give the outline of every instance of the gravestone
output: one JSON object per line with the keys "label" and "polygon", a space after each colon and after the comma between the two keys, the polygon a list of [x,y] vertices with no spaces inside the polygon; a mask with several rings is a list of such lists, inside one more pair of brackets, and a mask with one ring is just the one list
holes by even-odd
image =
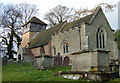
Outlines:
{"label": "gravestone", "polygon": [[34,67],[37,69],[51,69],[53,66],[53,56],[45,55],[39,55],[41,56],[36,56],[34,60]]}
{"label": "gravestone", "polygon": [[59,52],[58,55],[57,54],[54,58],[54,66],[62,66],[62,57]]}
{"label": "gravestone", "polygon": [[13,59],[9,59],[8,62],[8,64],[13,64],[15,61]]}
{"label": "gravestone", "polygon": [[67,56],[65,56],[63,60],[63,66],[68,66],[69,64],[70,58]]}
{"label": "gravestone", "polygon": [[2,64],[7,64],[8,60],[7,56],[4,56],[2,59]]}

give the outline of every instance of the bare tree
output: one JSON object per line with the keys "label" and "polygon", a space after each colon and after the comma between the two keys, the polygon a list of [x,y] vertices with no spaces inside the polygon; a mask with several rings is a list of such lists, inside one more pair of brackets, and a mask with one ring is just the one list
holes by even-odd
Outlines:
{"label": "bare tree", "polygon": [[[7,45],[7,53],[9,56],[9,58],[13,58],[13,52],[14,54],[13,45],[13,36],[18,34],[15,33],[15,30],[16,32],[19,28],[18,27],[20,26],[19,23],[22,16],[21,12],[18,10],[17,9],[14,5],[6,5],[8,6],[4,6],[4,8],[3,13],[1,17],[2,21],[2,26],[3,24],[5,29],[6,27],[8,30],[8,34],[10,34],[6,37],[1,35],[2,41],[5,42],[3,43]],[[20,43],[20,38],[17,44],[18,46]],[[18,41],[18,38],[17,39]]]}
{"label": "bare tree", "polygon": [[76,10],[74,20],[80,19],[82,17],[87,15],[91,13],[91,11],[86,8],[82,8],[82,7],[78,10]]}
{"label": "bare tree", "polygon": [[97,6],[90,10],[87,8],[82,8],[82,7],[78,10],[72,9],[74,8],[69,8],[65,6],[59,5],[51,10],[45,14],[44,19],[45,19],[49,22],[51,23],[48,25],[52,26],[60,23],[66,21],[70,22],[74,20],[80,19],[82,17],[95,12],[98,6],[102,6],[103,9],[107,12],[113,11],[113,8],[117,6],[115,5],[111,5],[107,3],[101,3],[97,5]]}
{"label": "bare tree", "polygon": [[38,14],[39,9],[37,9],[36,5],[34,5],[26,3],[21,3],[17,5],[19,11],[21,11],[22,15],[21,23],[24,24],[34,16]]}
{"label": "bare tree", "polygon": [[58,5],[58,6],[54,8],[45,14],[44,19],[45,19],[50,22],[50,26],[52,26],[60,23],[64,21],[71,21],[74,15],[75,10],[72,8],[67,8],[66,6]]}
{"label": "bare tree", "polygon": [[0,26],[1,24],[2,18],[1,18],[3,7],[3,3],[0,3],[0,12],[1,10],[0,15]]}
{"label": "bare tree", "polygon": [[80,19],[82,17],[95,12],[98,7],[100,6],[104,9],[102,10],[105,10],[105,12],[109,12],[113,11],[113,7],[114,8],[118,5],[111,5],[107,3],[101,3],[99,4],[92,9],[89,10],[88,8],[82,8],[82,7],[78,10],[76,11],[74,20]]}
{"label": "bare tree", "polygon": [[[20,3],[22,4],[14,5],[6,5],[4,6],[2,11],[0,11],[2,14],[0,17],[1,17],[1,24],[6,30],[7,28],[7,34],[8,34],[7,36],[1,35],[0,36],[2,39],[3,44],[7,45],[7,51],[10,58],[13,58],[13,53],[15,53],[15,51],[13,49],[13,41],[15,45],[15,42],[17,46],[19,49],[19,47],[21,40],[20,36],[22,31],[21,30],[21,26],[30,19],[31,19],[32,16],[37,13],[38,10],[35,5],[31,5],[26,3]],[[5,31],[4,31],[0,34],[5,33]]]}

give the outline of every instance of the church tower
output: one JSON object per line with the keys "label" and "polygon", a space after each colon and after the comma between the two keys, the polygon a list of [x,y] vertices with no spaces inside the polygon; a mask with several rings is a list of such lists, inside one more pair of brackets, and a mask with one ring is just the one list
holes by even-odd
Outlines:
{"label": "church tower", "polygon": [[22,41],[21,44],[22,48],[26,47],[26,46],[36,35],[42,31],[46,30],[46,28],[47,24],[43,22],[39,19],[37,17],[33,17],[21,27],[23,27]]}

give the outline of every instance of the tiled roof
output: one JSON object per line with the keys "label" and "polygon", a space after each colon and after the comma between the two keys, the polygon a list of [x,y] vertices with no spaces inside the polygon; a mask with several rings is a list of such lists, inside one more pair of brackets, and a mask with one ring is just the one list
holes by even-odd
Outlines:
{"label": "tiled roof", "polygon": [[89,24],[94,15],[94,13],[89,15],[88,15],[75,21],[69,23],[65,25],[67,26],[63,26],[65,27],[61,30],[69,29],[75,27],[79,27],[82,22],[88,23]]}
{"label": "tiled roof", "polygon": [[[61,27],[66,21],[64,22],[59,24],[54,26],[55,27],[52,27],[44,31],[39,33],[30,43],[29,49],[30,48],[34,48],[45,45],[50,41],[52,35],[60,29]],[[89,23],[92,18],[94,14],[90,14],[92,15],[89,15],[78,20],[74,21],[70,23],[67,23],[62,29],[62,31],[66,29],[72,28],[73,27],[80,26],[80,23],[84,22]]]}
{"label": "tiled roof", "polygon": [[[95,13],[89,15],[79,19],[75,21],[65,24],[65,23],[65,22],[59,24],[54,26],[55,27],[52,27],[44,31],[39,33],[30,43],[30,47],[28,48],[33,48],[38,47],[44,45],[46,45],[50,40],[52,35],[60,29],[63,31],[67,29],[69,29],[75,27],[79,27],[82,22],[84,22],[88,24],[90,24],[93,20],[98,12],[101,8],[99,6]],[[63,26],[64,23],[65,25]],[[61,27],[62,26],[62,29]]]}
{"label": "tiled roof", "polygon": [[46,25],[48,25],[36,17],[35,16],[33,17],[27,22],[22,26],[24,26],[28,24],[29,23],[36,23]]}
{"label": "tiled roof", "polygon": [[56,33],[54,32],[57,32],[59,29],[64,23],[64,22],[57,25],[55,25],[55,26],[48,29],[44,31],[39,33],[30,43],[30,44],[29,48],[33,48],[45,45],[48,43],[51,38],[52,35]]}

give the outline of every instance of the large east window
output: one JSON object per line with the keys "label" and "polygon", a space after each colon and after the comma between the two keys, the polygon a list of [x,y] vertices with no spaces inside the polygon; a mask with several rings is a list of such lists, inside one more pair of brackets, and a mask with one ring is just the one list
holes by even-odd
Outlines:
{"label": "large east window", "polygon": [[97,42],[96,40],[97,44],[97,48],[102,48],[100,49],[105,48],[105,40],[106,36],[105,38],[105,32],[104,28],[100,27],[97,32],[96,38]]}

